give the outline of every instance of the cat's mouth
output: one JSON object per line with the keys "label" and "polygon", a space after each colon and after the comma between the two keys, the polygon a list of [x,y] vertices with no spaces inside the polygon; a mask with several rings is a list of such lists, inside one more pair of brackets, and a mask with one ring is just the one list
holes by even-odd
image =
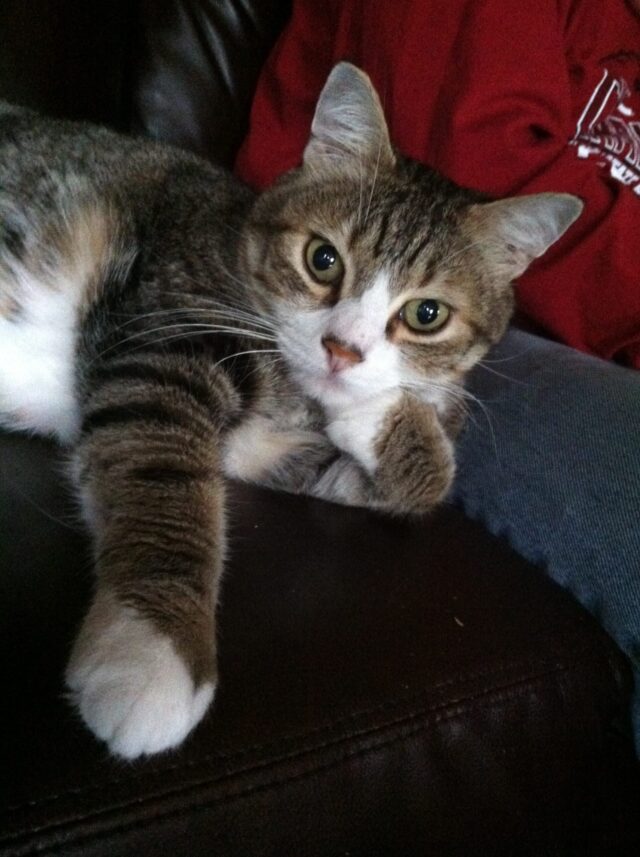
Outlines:
{"label": "cat's mouth", "polygon": [[341,390],[345,391],[350,388],[349,370],[337,370],[330,366],[315,370],[301,373],[301,380],[306,387],[315,391],[320,390],[332,391]]}
{"label": "cat's mouth", "polygon": [[351,405],[361,398],[365,398],[371,394],[371,388],[372,384],[367,382],[366,373],[361,372],[364,367],[361,363],[351,366],[338,368],[328,361],[323,366],[296,372],[298,382],[305,394],[319,402],[321,405],[333,408]]}

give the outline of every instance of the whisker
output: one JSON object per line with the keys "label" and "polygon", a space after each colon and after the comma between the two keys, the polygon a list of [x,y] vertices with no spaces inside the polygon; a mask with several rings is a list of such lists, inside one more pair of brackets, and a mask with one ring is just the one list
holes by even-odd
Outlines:
{"label": "whisker", "polygon": [[55,523],[77,533],[82,532],[84,528],[81,522],[70,512],[66,520],[51,513],[22,490],[20,486],[11,479],[3,475],[3,480],[5,479],[13,491],[20,496],[20,498],[26,502],[46,518]]}
{"label": "whisker", "polygon": [[[465,388],[453,383],[430,381],[405,381],[400,386],[408,392],[412,390],[421,390],[425,392],[435,389],[440,390],[455,400],[464,407],[465,412],[474,424],[478,425],[472,412],[468,407],[468,403],[472,403],[478,407],[487,421],[488,428],[491,433],[492,441],[497,456],[497,446],[495,433],[490,412],[485,403]],[[425,401],[423,397],[421,401]]]}
{"label": "whisker", "polygon": [[[283,359],[281,354],[277,353],[276,356],[260,361],[259,365],[258,365],[244,376],[244,380],[261,371],[264,370],[270,369]],[[260,351],[261,354],[268,353],[272,353],[269,351]],[[286,397],[279,394],[279,398],[282,399]]]}
{"label": "whisker", "polygon": [[486,358],[481,361],[484,364],[494,364],[510,362],[519,359],[526,357],[531,351],[533,349],[530,347],[520,352],[506,356],[506,357],[491,359],[486,359]]}
{"label": "whisker", "polygon": [[279,354],[278,349],[254,349],[233,353],[235,354],[228,355],[223,358],[215,363],[216,367],[227,361],[227,360],[242,356],[253,354]]}
{"label": "whisker", "polygon": [[509,376],[499,372],[487,365],[486,361],[480,360],[477,365],[484,370],[495,376],[513,383],[526,387],[532,386],[529,382]]}
{"label": "whisker", "polygon": [[451,260],[473,248],[478,247],[502,246],[497,241],[485,240],[474,240],[464,245],[460,248],[446,256],[438,263],[443,266],[449,264]]}
{"label": "whisker", "polygon": [[136,314],[127,321],[118,325],[118,329],[125,327],[140,321],[158,316],[169,315],[175,315],[204,314],[234,321],[250,323],[252,325],[269,331],[274,329],[274,326],[257,319],[247,313],[237,313],[231,310],[218,310],[210,308],[200,307],[182,307],[178,308],[157,310],[147,313]]}
{"label": "whisker", "polygon": [[[196,307],[199,309],[203,309],[209,306],[217,307],[227,311],[233,312],[250,317],[257,322],[274,325],[275,317],[271,314],[261,310],[260,315],[230,303],[221,300],[210,295],[196,294],[198,295],[186,295],[198,301],[198,304],[205,304],[205,307]],[[177,297],[185,298],[185,294],[178,292],[165,292],[165,294]]]}
{"label": "whisker", "polygon": [[368,219],[372,201],[379,172],[379,169],[383,144],[383,139],[382,134],[378,134],[378,150],[373,179],[372,183],[366,211],[363,223],[364,226],[366,226]]}
{"label": "whisker", "polygon": [[221,223],[222,228],[229,232],[230,232],[237,235],[241,237],[243,236],[243,231],[231,226],[230,224],[225,223]]}
{"label": "whisker", "polygon": [[359,195],[357,215],[357,223],[362,226],[362,215],[364,195],[364,166],[361,152],[358,148],[358,161],[359,183]]}
{"label": "whisker", "polygon": [[[199,330],[190,333],[186,332],[158,338],[149,343],[144,342],[125,351],[127,355],[132,354],[143,349],[149,345],[157,346],[178,339],[188,339],[189,337],[210,335],[219,333],[218,331],[204,330]],[[254,349],[255,353],[265,354],[276,353],[280,354],[279,349]],[[97,355],[96,359],[102,355]],[[252,353],[250,352],[242,352],[245,353]],[[112,348],[117,346],[110,346]]]}
{"label": "whisker", "polygon": [[155,333],[178,328],[196,328],[195,332],[189,333],[185,332],[165,339],[154,340],[153,344],[175,338],[199,335],[216,334],[227,334],[244,336],[248,338],[271,342],[277,342],[275,338],[265,334],[248,331],[241,328],[235,328],[228,326],[216,326],[204,323],[176,323],[137,332],[116,342],[99,353],[94,359],[102,358],[109,352],[130,342]]}

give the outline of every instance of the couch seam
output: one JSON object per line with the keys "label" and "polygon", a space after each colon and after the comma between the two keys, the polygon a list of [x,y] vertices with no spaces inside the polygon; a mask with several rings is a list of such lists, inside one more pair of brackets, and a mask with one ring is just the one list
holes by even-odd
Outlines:
{"label": "couch seam", "polygon": [[[130,775],[119,775],[87,787],[81,786],[72,787],[60,793],[4,807],[0,810],[0,815],[4,815],[25,809],[43,806],[74,795],[84,795],[101,790],[107,786],[128,784],[147,777],[161,777],[173,771],[204,767],[209,761],[217,759],[229,762],[243,757],[252,753],[276,748],[288,742],[308,739],[331,731],[345,723],[383,711],[409,704],[427,695],[457,683],[464,684],[476,679],[501,674],[512,668],[512,665],[500,664],[490,670],[481,670],[452,678],[445,679],[428,688],[424,687],[412,694],[392,700],[386,700],[375,706],[346,714],[342,717],[309,730],[282,736],[272,741],[249,746],[230,754],[219,751],[210,752],[196,759],[185,760],[160,768],[144,771],[138,771]],[[515,680],[514,684],[521,683],[559,672],[565,672],[582,662],[586,654],[593,652],[593,646],[585,646],[571,661],[557,662],[551,668],[542,661],[526,663],[529,673],[525,676]],[[611,669],[611,658],[607,656],[608,665]],[[468,698],[476,698],[472,693]],[[487,692],[486,687],[480,695]]]}
{"label": "couch seam", "polygon": [[[468,707],[463,703],[490,697],[513,699],[521,698],[531,680],[539,683],[549,675],[569,673],[570,666],[561,666],[540,674],[511,682],[499,688],[486,688],[474,695],[456,701],[450,711],[451,702],[419,709],[387,723],[364,730],[359,735],[351,734],[314,746],[300,749],[294,752],[202,782],[186,784],[171,791],[138,800],[130,799],[125,803],[29,830],[27,834],[54,832],[65,827],[124,811],[129,808],[164,799],[179,799],[181,795],[212,787],[219,783],[246,773],[259,772],[271,766],[298,759],[348,742],[355,737],[367,736],[372,737],[416,720],[422,721],[412,729],[381,742],[374,741],[365,746],[345,753],[336,760],[281,779],[277,779],[210,800],[201,805],[193,804],[159,813],[148,819],[143,819],[96,834],[95,839],[104,838],[114,832],[123,831],[194,809],[206,808],[219,803],[224,803],[257,791],[296,780],[315,772],[328,768],[373,749],[380,748],[413,735],[425,729],[431,723],[435,724],[449,721],[464,714]],[[26,835],[21,832],[4,838],[4,843],[10,847],[12,842]],[[74,840],[72,844],[94,840],[93,834]],[[9,851],[13,855],[43,853],[37,848],[29,852]],[[57,844],[43,847],[53,849],[52,853],[64,846]]]}
{"label": "couch seam", "polygon": [[[360,756],[386,748],[403,740],[414,737],[424,731],[431,722],[446,722],[454,719],[465,712],[459,708],[455,711],[445,712],[431,720],[430,709],[412,713],[405,721],[421,718],[421,722],[399,735],[395,734],[383,741],[372,741],[365,746],[344,753],[338,758],[322,764],[318,764],[298,773],[282,778],[275,778],[265,783],[256,784],[229,794],[200,803],[193,803],[157,814],[152,817],[135,820],[123,825],[93,834],[86,834],[73,840],[49,845],[27,852],[12,852],[7,857],[27,857],[31,854],[52,854],[59,853],[69,845],[73,847],[105,839],[111,836],[139,829],[190,811],[203,812],[214,806],[232,802],[264,791],[268,791],[306,778],[313,774],[322,773]],[[371,734],[375,735],[390,727],[384,726],[372,730]],[[525,683],[517,683],[502,689],[508,690]],[[80,821],[92,816],[84,816]],[[398,723],[390,724],[394,728]],[[207,787],[204,783],[199,787]],[[566,672],[566,668],[559,671]]]}

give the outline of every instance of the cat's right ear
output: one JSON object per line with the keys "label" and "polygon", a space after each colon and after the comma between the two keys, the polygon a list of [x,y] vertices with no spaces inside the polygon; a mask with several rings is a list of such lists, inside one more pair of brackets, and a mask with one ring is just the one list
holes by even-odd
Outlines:
{"label": "cat's right ear", "polygon": [[350,63],[342,62],[336,65],[330,74],[318,100],[311,130],[311,136],[304,153],[303,162],[305,168],[323,171],[347,171],[361,174],[364,169],[390,168],[396,163],[389,137],[388,129],[379,98],[368,76]]}
{"label": "cat's right ear", "polygon": [[579,216],[583,209],[583,202],[577,197],[570,194],[545,192],[470,206],[466,223],[471,229],[474,240],[483,248],[494,269],[507,279],[512,280],[521,275],[534,259],[544,254],[551,245],[558,240]]}

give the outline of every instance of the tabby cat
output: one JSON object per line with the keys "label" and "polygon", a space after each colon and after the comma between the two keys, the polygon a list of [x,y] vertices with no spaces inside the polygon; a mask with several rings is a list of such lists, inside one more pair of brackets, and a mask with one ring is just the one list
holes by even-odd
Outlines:
{"label": "tabby cat", "polygon": [[96,592],[71,655],[66,681],[85,724],[117,754],[128,759],[177,746],[205,714],[216,688],[215,603],[225,548],[225,478],[233,478],[400,514],[425,514],[447,494],[454,472],[453,441],[462,421],[462,377],[504,332],[512,310],[512,281],[569,227],[583,207],[572,195],[546,194],[489,202],[393,150],[378,98],[365,74],[343,62],[332,71],[319,100],[302,164],[257,198],[229,174],[185,152],[94,128],[48,119],[6,104],[0,105],[0,421],[5,427],[52,435],[71,447],[72,474],[95,545]]}

